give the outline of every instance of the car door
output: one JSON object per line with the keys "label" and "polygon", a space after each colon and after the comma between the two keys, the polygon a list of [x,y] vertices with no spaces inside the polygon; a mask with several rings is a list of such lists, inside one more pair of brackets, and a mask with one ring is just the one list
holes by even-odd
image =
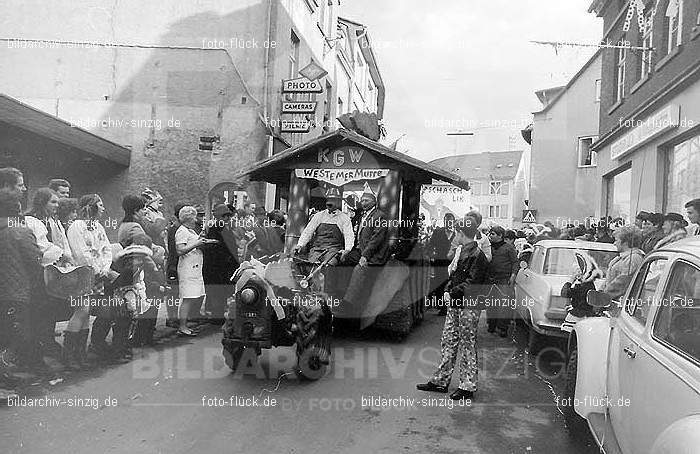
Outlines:
{"label": "car door", "polygon": [[630,395],[630,414],[633,430],[631,441],[633,453],[648,453],[661,433],[674,422],[688,416],[700,413],[700,261],[689,256],[677,256],[670,266],[669,276],[658,304],[654,306],[647,322],[647,330],[636,351],[636,357],[626,363],[634,364],[635,378]]}
{"label": "car door", "polygon": [[[542,277],[542,269],[545,260],[547,249],[540,245],[536,245],[534,249],[527,268],[521,270],[516,277],[516,298],[520,303],[519,310],[522,317],[529,321],[534,321],[542,319],[545,309],[548,306],[549,288]],[[528,307],[534,312],[531,319]]]}
{"label": "car door", "polygon": [[620,446],[625,453],[635,452],[632,448],[636,431],[634,410],[642,404],[641,398],[632,396],[642,371],[636,358],[640,348],[651,309],[654,303],[659,299],[669,262],[668,255],[655,255],[644,262],[635,276],[633,283],[623,301],[623,308],[619,316],[614,319],[615,323],[612,330],[609,357],[608,384],[609,411],[611,422]]}

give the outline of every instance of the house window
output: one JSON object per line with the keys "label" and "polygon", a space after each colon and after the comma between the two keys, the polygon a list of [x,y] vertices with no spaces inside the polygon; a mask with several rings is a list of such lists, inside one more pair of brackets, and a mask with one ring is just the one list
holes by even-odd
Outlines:
{"label": "house window", "polygon": [[644,49],[641,54],[641,73],[640,78],[643,78],[651,72],[652,64],[653,31],[653,18],[651,11],[645,15],[644,20],[645,26],[641,38],[641,45]]}
{"label": "house window", "polygon": [[682,9],[682,0],[670,0],[665,14],[666,18],[667,52],[671,53],[675,47],[681,45],[681,31]]}
{"label": "house window", "polygon": [[488,208],[488,217],[491,218],[495,219],[497,218],[501,218],[501,212],[502,206],[500,205],[490,205]]}
{"label": "house window", "polygon": [[[503,183],[500,181],[490,181],[489,184],[489,195],[501,195],[503,194],[502,189],[503,191]],[[507,193],[507,188],[506,190],[506,195]]]}
{"label": "house window", "polygon": [[481,183],[479,182],[473,182],[475,183],[470,183],[471,192],[473,196],[476,196],[481,195]]}
{"label": "house window", "polygon": [[601,79],[597,79],[595,82],[595,100],[596,102],[600,102],[601,100]]}
{"label": "house window", "polygon": [[297,76],[299,69],[299,59],[300,41],[296,34],[291,30],[290,39],[289,69],[289,79],[294,78]]}
{"label": "house window", "polygon": [[592,144],[597,140],[597,136],[593,136],[589,137],[582,137],[578,139],[578,166],[580,167],[597,166],[597,153],[591,149]]}
{"label": "house window", "polygon": [[508,205],[500,205],[500,216],[498,216],[502,219],[507,219],[508,217]]}
{"label": "house window", "polygon": [[[627,48],[618,48],[617,51],[616,78],[616,102],[620,102],[624,98],[625,94],[625,76],[626,68]],[[621,40],[621,42],[624,42],[624,36]]]}

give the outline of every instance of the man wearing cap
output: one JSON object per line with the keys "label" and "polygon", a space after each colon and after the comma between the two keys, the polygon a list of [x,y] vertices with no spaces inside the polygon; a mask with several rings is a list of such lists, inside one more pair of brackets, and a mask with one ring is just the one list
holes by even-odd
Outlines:
{"label": "man wearing cap", "polygon": [[[315,213],[301,234],[298,243],[293,250],[297,252],[307,246],[313,238],[308,257],[309,261],[322,261],[330,257],[335,252],[342,251],[341,260],[352,250],[355,239],[350,217],[341,211],[342,197],[338,187],[330,187],[326,192],[326,209]],[[337,257],[330,262],[335,266],[339,261]]]}
{"label": "man wearing cap", "polygon": [[371,289],[376,275],[370,272],[370,267],[380,266],[386,263],[389,255],[387,217],[385,213],[378,209],[376,198],[373,193],[363,193],[360,202],[364,214],[358,226],[357,244],[346,261],[355,265],[350,281],[345,294],[344,300],[351,304],[357,303],[365,293],[364,292]]}
{"label": "man wearing cap", "polygon": [[686,208],[686,213],[690,224],[687,229],[689,236],[700,236],[700,198],[696,198],[686,203],[684,207]]}
{"label": "man wearing cap", "polygon": [[637,213],[634,224],[635,224],[635,226],[641,229],[643,223],[645,219],[648,219],[651,214],[652,213],[648,212],[642,210]]}

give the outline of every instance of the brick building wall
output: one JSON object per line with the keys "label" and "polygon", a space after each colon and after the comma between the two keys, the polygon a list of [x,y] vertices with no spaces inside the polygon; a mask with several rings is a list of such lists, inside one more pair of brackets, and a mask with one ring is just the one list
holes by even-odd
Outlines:
{"label": "brick building wall", "polygon": [[[655,50],[652,56],[652,72],[646,81],[640,83],[642,51],[628,51],[625,90],[626,94],[621,104],[615,108],[616,102],[616,66],[618,53],[617,49],[604,49],[602,63],[602,97],[600,119],[600,131],[601,137],[617,127],[637,109],[648,102],[654,95],[680,77],[690,68],[700,66],[700,27],[697,23],[700,19],[700,2],[693,0],[684,0],[682,16],[682,43],[677,54],[667,58],[667,47],[668,43],[665,31],[667,19],[665,13],[670,0],[660,0],[653,22],[653,46]],[[636,16],[632,21],[629,31],[623,33],[623,25],[627,8],[623,8],[628,2],[617,0],[610,0],[602,14],[605,33],[602,40],[616,44],[624,39],[634,46],[642,46]],[[646,11],[654,7],[654,1],[647,1]]]}

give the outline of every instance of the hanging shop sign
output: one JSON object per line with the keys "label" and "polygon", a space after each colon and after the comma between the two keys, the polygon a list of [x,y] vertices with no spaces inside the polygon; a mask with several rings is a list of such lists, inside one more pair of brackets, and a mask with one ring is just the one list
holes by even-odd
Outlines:
{"label": "hanging shop sign", "polygon": [[680,122],[680,105],[669,105],[664,108],[653,115],[644,120],[631,120],[621,121],[622,127],[629,127],[633,128],[618,140],[612,143],[610,147],[610,156],[612,160],[619,158],[661,134],[666,132],[671,129],[679,126]]}
{"label": "hanging shop sign", "polygon": [[304,120],[281,120],[281,127],[280,131],[283,133],[308,133],[311,128],[311,122]]}
{"label": "hanging shop sign", "polygon": [[316,109],[318,102],[290,101],[283,101],[281,113],[314,113]]}
{"label": "hanging shop sign", "polygon": [[301,169],[295,169],[295,174],[297,178],[305,178],[314,179],[335,185],[340,186],[352,181],[365,180],[371,180],[383,177],[389,174],[389,169],[367,169],[357,168],[353,169],[349,168],[338,169],[320,168],[305,168]]}
{"label": "hanging shop sign", "polygon": [[304,77],[295,79],[283,80],[282,91],[284,93],[323,93],[323,88],[319,80],[314,80],[312,81]]}

